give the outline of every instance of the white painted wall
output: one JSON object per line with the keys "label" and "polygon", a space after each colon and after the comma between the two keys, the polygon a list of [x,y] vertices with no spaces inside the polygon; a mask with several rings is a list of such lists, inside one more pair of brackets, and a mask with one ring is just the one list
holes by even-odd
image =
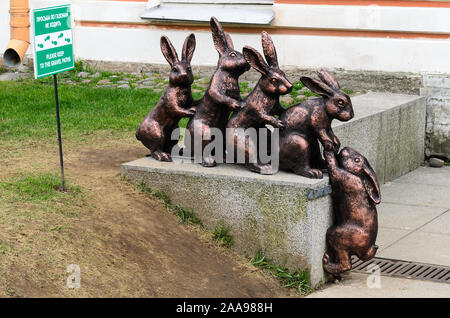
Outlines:
{"label": "white painted wall", "polygon": [[427,33],[427,32],[442,33],[450,33],[450,8],[399,7],[379,6],[374,5],[364,6],[320,5],[300,5],[278,4],[273,7],[276,14],[274,25],[288,27],[294,26],[298,27],[309,28],[347,30],[384,31],[401,31]]}
{"label": "white painted wall", "polygon": [[[281,65],[297,65],[305,67],[332,67],[353,70],[365,70],[450,73],[450,63],[447,58],[450,53],[450,39],[406,39],[326,36],[287,35],[274,35],[273,38],[276,43]],[[432,33],[450,33],[450,9],[436,8],[417,8],[365,6],[338,6],[274,4],[276,16],[273,25],[283,27],[368,31],[390,31]],[[159,50],[159,39],[162,34],[169,36],[177,48],[181,47],[183,41],[188,32],[156,29],[135,29],[78,27],[76,31],[77,53],[80,58],[119,61],[159,63],[166,63]],[[83,21],[89,21],[141,23],[146,22],[139,18],[139,12],[144,11],[147,3],[137,2],[99,1],[89,0],[75,0],[78,7],[75,19]],[[212,45],[211,37],[208,32],[195,32],[198,44],[193,63],[204,65],[216,65],[217,55]],[[256,34],[232,34],[235,45],[239,50],[245,43],[260,49],[260,37]]]}
{"label": "white painted wall", "polygon": [[[345,30],[392,31],[450,33],[450,8],[399,7],[378,6],[374,5],[366,6],[320,5],[276,4],[272,6],[276,16],[272,26]],[[142,2],[131,2],[88,0],[72,0],[77,7],[76,14],[76,19],[82,21],[90,21],[140,23],[146,23],[139,16],[145,9],[148,3]]]}
{"label": "white painted wall", "polygon": [[3,54],[4,49],[5,50],[10,38],[9,17],[9,1],[0,1],[0,50]]}
{"label": "white painted wall", "polygon": [[[319,67],[342,68],[350,70],[369,70],[409,72],[427,72],[450,73],[450,40],[420,39],[411,40],[407,39],[395,39],[377,38],[305,36],[293,35],[272,35],[277,49],[280,65],[296,65],[304,67]],[[181,50],[184,39],[190,33],[186,31],[172,31],[153,29],[136,29],[77,27],[75,35],[77,40],[76,45],[76,51],[79,58],[99,60],[162,63],[167,63],[160,52],[159,39],[162,34],[166,34],[170,38],[177,50]],[[212,39],[209,32],[195,32],[197,45],[192,64],[213,65],[217,64],[217,54],[213,46]],[[261,51],[260,36],[256,34],[233,34],[232,37],[236,48],[241,50],[244,45],[250,45]]]}
{"label": "white painted wall", "polygon": [[[450,73],[450,40],[425,38],[419,39],[409,39],[304,35],[272,35],[276,44],[281,65],[295,65],[314,68],[319,67],[342,68],[350,70],[367,70],[417,72]],[[288,5],[275,4],[274,9],[276,16],[274,25],[306,28],[371,31],[395,31],[429,33],[450,33],[450,9],[436,8],[370,7],[356,6]],[[176,48],[180,51],[183,41],[190,31],[164,30],[149,26],[142,28],[127,28],[88,27],[76,25],[74,31],[75,54],[77,58],[110,61],[156,63],[166,63],[159,49],[159,37],[164,34],[172,40]],[[148,4],[143,2],[97,1],[91,0],[30,0],[30,4],[33,8],[72,2],[75,21],[115,22],[147,24],[139,16]],[[197,39],[197,49],[194,55],[193,64],[202,65],[215,65],[217,61],[217,54],[212,44],[210,32],[195,32]],[[9,1],[0,1],[0,51],[7,45],[9,38]],[[248,44],[260,50],[260,36],[256,34],[232,34],[237,50]]]}

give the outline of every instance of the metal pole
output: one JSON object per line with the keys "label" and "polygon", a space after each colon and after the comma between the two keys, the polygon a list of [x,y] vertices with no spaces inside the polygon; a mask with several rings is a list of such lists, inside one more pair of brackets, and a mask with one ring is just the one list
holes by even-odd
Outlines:
{"label": "metal pole", "polygon": [[57,125],[58,135],[59,151],[60,163],[61,173],[62,189],[65,193],[66,189],[65,185],[64,168],[63,155],[62,146],[61,129],[60,124],[59,103],[58,91],[57,76],[56,74],[53,75],[54,83],[54,87],[56,106],[56,111]]}

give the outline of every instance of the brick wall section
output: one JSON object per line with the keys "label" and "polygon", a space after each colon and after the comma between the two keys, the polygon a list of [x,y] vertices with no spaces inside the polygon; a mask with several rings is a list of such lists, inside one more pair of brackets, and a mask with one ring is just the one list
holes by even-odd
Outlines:
{"label": "brick wall section", "polygon": [[427,119],[426,126],[425,153],[427,156],[436,155],[450,158],[450,75],[441,75],[425,74],[422,79],[422,87],[419,92],[423,96],[427,96]]}

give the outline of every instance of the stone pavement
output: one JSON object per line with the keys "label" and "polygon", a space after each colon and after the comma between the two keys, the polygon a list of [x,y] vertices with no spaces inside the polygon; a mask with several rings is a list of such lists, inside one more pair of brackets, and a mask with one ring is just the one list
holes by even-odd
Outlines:
{"label": "stone pavement", "polygon": [[[378,206],[379,228],[377,242],[379,246],[378,257],[418,262],[439,265],[450,266],[450,166],[441,168],[421,167],[391,182],[382,185],[382,203]],[[423,281],[382,276],[380,282],[381,288],[367,288],[368,275],[357,273],[348,273],[340,283],[326,285],[323,290],[314,293],[308,297],[450,297],[450,284]]]}
{"label": "stone pavement", "polygon": [[368,288],[367,283],[369,276],[361,273],[350,273],[343,276],[343,281],[332,284],[326,285],[323,290],[317,291],[306,297],[309,298],[400,298],[404,297],[411,298],[446,298],[450,297],[450,284],[438,283],[425,281],[383,276],[380,277],[380,288]]}

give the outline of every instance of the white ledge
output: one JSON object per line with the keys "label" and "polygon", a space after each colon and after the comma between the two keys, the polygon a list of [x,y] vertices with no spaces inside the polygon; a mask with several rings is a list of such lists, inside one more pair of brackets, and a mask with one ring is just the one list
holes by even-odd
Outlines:
{"label": "white ledge", "polygon": [[243,24],[264,25],[269,25],[275,16],[271,8],[273,6],[261,6],[241,5],[237,6],[221,5],[199,5],[193,4],[185,5],[181,4],[175,5],[167,5],[163,4],[147,9],[141,16],[141,18],[157,21],[178,21],[201,22],[209,22],[211,17],[214,16],[223,23]]}

